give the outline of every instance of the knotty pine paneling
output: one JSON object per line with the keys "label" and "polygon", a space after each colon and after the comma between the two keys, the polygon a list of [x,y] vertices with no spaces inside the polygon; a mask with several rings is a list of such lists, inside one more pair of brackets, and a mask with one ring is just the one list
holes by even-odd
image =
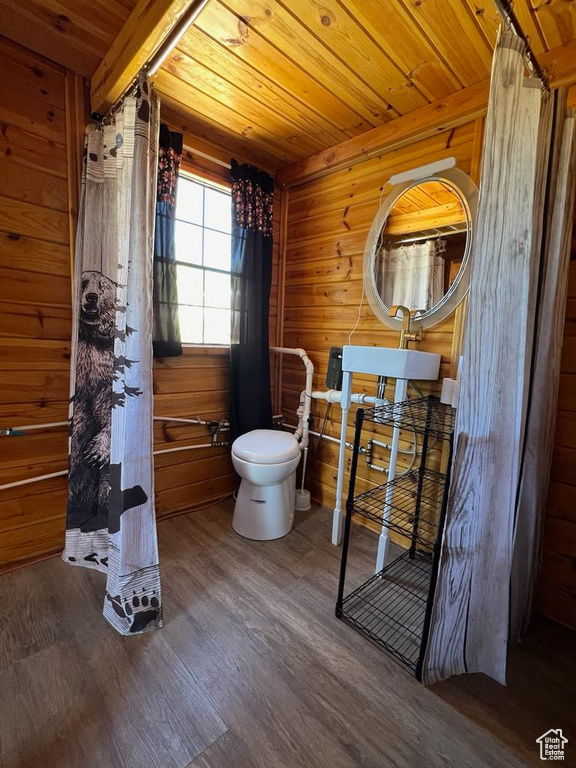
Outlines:
{"label": "knotty pine paneling", "polygon": [[568,296],[564,333],[560,388],[551,479],[544,527],[542,563],[536,598],[536,606],[544,615],[576,629],[576,211],[573,233]]}
{"label": "knotty pine paneling", "polygon": [[[494,0],[322,0],[293,0],[289,3],[276,0],[211,0],[166,59],[156,78],[159,89],[176,109],[186,108],[194,118],[198,132],[220,132],[244,146],[246,153],[259,152],[277,162],[297,161],[415,111],[488,79],[497,32],[502,22]],[[571,42],[576,36],[572,2],[562,0],[515,0],[514,10],[537,55]]]}
{"label": "knotty pine paneling", "polygon": [[91,76],[129,16],[130,12],[136,4],[136,0],[99,0],[98,4],[85,0],[65,0],[55,3],[50,0],[28,0],[24,3],[13,0],[0,0],[0,33],[21,45],[14,47],[17,61],[34,68],[34,50],[69,69],[87,77]]}
{"label": "knotty pine paneling", "polygon": [[[69,198],[67,181],[66,70],[0,37],[0,70],[6,74],[0,92],[0,425],[13,426],[61,421],[67,419],[71,321]],[[0,491],[0,566],[44,555],[62,548],[67,481],[65,477]],[[0,485],[66,469],[67,440],[65,429],[53,429],[18,437],[0,437]]]}
{"label": "knotty pine paneling", "polygon": [[[305,347],[315,365],[314,388],[324,389],[329,347],[346,344],[355,325],[352,344],[397,346],[398,334],[383,328],[362,296],[363,249],[370,224],[381,199],[387,192],[386,181],[392,174],[451,155],[456,157],[458,167],[476,177],[481,159],[480,141],[474,142],[474,125],[470,124],[399,150],[292,188],[289,192],[285,250],[285,280],[283,320],[283,345]],[[555,449],[544,535],[543,563],[537,593],[536,608],[545,615],[576,628],[576,439],[576,236],[575,227],[564,340]],[[315,499],[329,507],[334,506],[337,472],[337,445],[326,442],[321,445],[313,437],[306,482]],[[456,360],[451,359],[455,315],[426,333],[419,349],[439,352],[443,356],[440,377],[448,376]],[[305,378],[299,361],[288,359],[283,363],[282,408],[288,422],[293,424]],[[364,490],[382,482],[382,475],[367,468],[361,456],[358,473],[358,488]],[[326,424],[326,435],[338,437],[340,431],[339,408],[332,405]],[[375,395],[375,378],[356,376],[354,390]],[[319,431],[326,412],[326,403],[313,401],[313,430]],[[348,440],[353,440],[353,419],[349,419]],[[399,466],[407,467],[407,455],[400,455]],[[380,437],[385,441],[391,435],[383,429]],[[379,459],[386,465],[388,456],[384,452]],[[411,445],[409,437],[402,447],[409,450]],[[365,431],[364,440],[370,436],[374,429]],[[350,452],[347,457],[347,470],[351,459]]]}
{"label": "knotty pine paneling", "polygon": [[[12,426],[66,421],[68,411],[71,317],[70,249],[68,211],[67,157],[65,69],[0,37],[0,70],[14,75],[5,79],[0,95],[0,313],[0,425]],[[0,570],[60,551],[63,542],[67,487],[66,476],[0,491]],[[229,408],[228,349],[186,348],[181,358],[154,361],[154,406],[156,415],[211,419],[227,419]],[[156,510],[159,518],[205,505],[232,492],[238,483],[226,448],[210,448],[156,456],[155,463]],[[0,485],[67,469],[67,429],[56,428],[19,437],[0,438]],[[206,427],[155,422],[155,449],[209,443],[211,437]],[[279,196],[276,201],[274,263],[270,321],[271,340],[276,341],[278,297],[278,232],[280,209]],[[229,173],[201,157],[187,155],[184,169],[225,184]]]}
{"label": "knotty pine paneling", "polygon": [[[289,192],[285,249],[285,283],[283,317],[283,342],[285,346],[305,348],[315,364],[314,388],[323,389],[330,346],[346,345],[354,328],[351,342],[355,344],[395,347],[398,343],[398,333],[387,329],[376,319],[362,294],[363,253],[366,237],[381,200],[388,193],[387,180],[393,174],[449,156],[456,157],[458,167],[468,173],[478,168],[480,151],[476,124],[471,123],[396,151],[292,188]],[[321,445],[313,437],[306,482],[315,499],[329,507],[334,506],[337,471],[337,444],[325,442]],[[282,409],[288,422],[294,425],[300,392],[304,386],[303,368],[298,360],[286,359],[283,364],[282,389]],[[439,352],[442,356],[441,376],[450,376],[454,322],[453,316],[424,334],[419,349]],[[358,473],[358,488],[364,490],[382,482],[382,474],[368,468],[361,456]],[[332,405],[326,424],[326,435],[340,436],[340,408]],[[375,377],[356,376],[354,391],[376,394]],[[319,431],[326,412],[326,402],[313,401],[313,430]],[[387,464],[387,451],[378,449],[374,456],[375,463]],[[413,435],[407,434],[402,444],[402,449],[411,450]],[[375,436],[385,441],[391,437],[389,430],[381,429]],[[407,467],[411,458],[406,454],[400,454],[399,466]],[[349,419],[348,439],[352,441],[354,418]],[[365,439],[375,432],[366,428]],[[347,457],[347,469],[351,458],[351,451]]]}

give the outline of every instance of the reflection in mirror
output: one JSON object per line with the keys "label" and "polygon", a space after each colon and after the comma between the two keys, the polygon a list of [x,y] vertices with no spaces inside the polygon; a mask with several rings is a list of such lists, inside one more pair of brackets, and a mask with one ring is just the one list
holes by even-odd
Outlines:
{"label": "reflection in mirror", "polygon": [[403,192],[391,208],[379,235],[373,262],[374,282],[378,295],[387,309],[396,304],[405,306],[415,313],[426,313],[441,302],[456,279],[464,261],[468,232],[469,213],[465,200],[452,184],[436,179],[419,182]]}

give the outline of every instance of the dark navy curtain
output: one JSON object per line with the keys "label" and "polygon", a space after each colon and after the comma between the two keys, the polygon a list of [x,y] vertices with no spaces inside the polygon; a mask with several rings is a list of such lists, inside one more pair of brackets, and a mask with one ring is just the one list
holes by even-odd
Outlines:
{"label": "dark navy curtain", "polygon": [[231,387],[231,405],[230,422],[232,439],[251,430],[272,428],[272,411],[270,383],[269,332],[268,328],[270,291],[272,270],[274,181],[272,177],[252,166],[239,164],[233,159],[231,165],[232,197],[232,301],[230,363]]}
{"label": "dark navy curtain", "polygon": [[182,151],[183,138],[182,134],[171,132],[166,125],[161,123],[159,141],[155,233],[153,276],[153,345],[154,357],[174,357],[182,354],[178,309],[178,298],[175,256],[175,216],[177,181]]}

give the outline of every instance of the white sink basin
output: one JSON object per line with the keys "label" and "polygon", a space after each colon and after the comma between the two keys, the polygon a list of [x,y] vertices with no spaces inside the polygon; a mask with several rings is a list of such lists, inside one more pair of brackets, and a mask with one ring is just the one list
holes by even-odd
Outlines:
{"label": "white sink basin", "polygon": [[343,346],[342,370],[347,371],[386,376],[397,379],[434,380],[438,379],[441,355],[409,349],[402,349],[379,347]]}

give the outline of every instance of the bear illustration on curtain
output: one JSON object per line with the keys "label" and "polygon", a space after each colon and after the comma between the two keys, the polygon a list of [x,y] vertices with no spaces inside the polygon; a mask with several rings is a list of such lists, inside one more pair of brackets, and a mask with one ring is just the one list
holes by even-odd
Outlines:
{"label": "bear illustration on curtain", "polygon": [[135,95],[126,98],[111,122],[88,132],[76,247],[74,320],[72,346],[69,459],[70,481],[64,562],[106,572],[103,616],[123,635],[162,627],[162,607],[154,506],[152,432],[152,272],[155,197],[158,160],[158,127],[159,103],[146,77],[140,76]]}
{"label": "bear illustration on curtain", "polygon": [[[136,388],[115,396],[112,390],[112,379],[136,361],[114,357],[114,342],[116,334],[116,312],[126,310],[116,305],[116,283],[98,271],[87,271],[82,274],[77,352],[76,357],[76,385],[73,400],[73,415],[71,420],[70,493],[68,512],[68,525],[83,532],[94,531],[107,527],[110,533],[119,532],[120,516],[126,510],[144,503],[148,497],[140,485],[120,491],[121,466],[109,465],[112,409],[113,405],[123,407],[126,395],[137,396],[142,393]],[[108,504],[108,498],[122,493],[121,504]],[[89,553],[84,558],[93,562],[97,553]],[[127,327],[126,334],[135,331]]]}

